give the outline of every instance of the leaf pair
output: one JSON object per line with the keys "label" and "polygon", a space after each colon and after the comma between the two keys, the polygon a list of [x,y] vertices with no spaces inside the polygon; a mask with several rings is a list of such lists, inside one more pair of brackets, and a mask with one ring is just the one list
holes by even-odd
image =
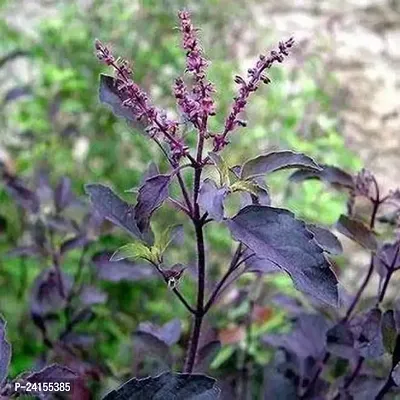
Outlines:
{"label": "leaf pair", "polygon": [[124,201],[112,191],[109,187],[99,184],[89,184],[85,186],[86,193],[90,196],[90,199],[94,207],[102,216],[123,229],[133,236],[148,243],[152,241],[152,235],[150,231],[150,219],[154,211],[159,208],[168,196],[168,190],[171,179],[171,175],[157,175],[155,176],[150,176],[139,189],[137,203],[135,206]]}

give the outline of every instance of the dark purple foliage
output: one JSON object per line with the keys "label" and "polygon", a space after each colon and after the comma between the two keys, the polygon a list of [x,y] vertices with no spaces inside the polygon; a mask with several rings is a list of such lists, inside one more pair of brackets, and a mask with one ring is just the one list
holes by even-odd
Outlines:
{"label": "dark purple foliage", "polygon": [[160,400],[172,398],[179,400],[185,400],[196,399],[203,400],[210,399],[208,400],[218,399],[220,390],[216,385],[216,381],[209,377],[199,374],[182,374],[166,372],[156,377],[150,377],[142,379],[133,378],[124,384],[119,388],[106,395],[103,400],[123,400],[146,399],[151,398],[155,400]]}
{"label": "dark purple foliage", "polygon": [[293,214],[286,210],[264,206],[253,205],[245,207],[235,216],[226,222],[234,238],[243,243],[253,251],[258,258],[267,260],[288,273],[293,280],[295,286],[300,290],[315,297],[320,300],[329,304],[336,305],[338,301],[337,282],[335,275],[330,268],[330,264],[325,257],[322,249],[313,238],[314,236],[306,229],[306,225],[301,221],[295,219]]}

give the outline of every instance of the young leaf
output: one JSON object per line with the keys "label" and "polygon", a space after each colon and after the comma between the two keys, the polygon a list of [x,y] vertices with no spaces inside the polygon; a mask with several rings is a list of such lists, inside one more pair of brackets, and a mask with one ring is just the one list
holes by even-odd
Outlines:
{"label": "young leaf", "polygon": [[149,226],[151,216],[154,211],[161,206],[169,194],[168,190],[171,179],[171,175],[157,175],[147,179],[144,184],[140,187],[136,206],[135,207],[135,213],[138,227],[142,233],[147,230]]}
{"label": "young leaf", "polygon": [[90,199],[94,207],[103,218],[107,219],[118,226],[124,229],[133,236],[140,239],[142,235],[137,225],[135,217],[135,211],[133,205],[129,204],[117,196],[110,188],[100,184],[89,184],[84,187],[86,192],[90,197]]}
{"label": "young leaf", "polygon": [[159,252],[162,255],[166,250],[171,243],[176,241],[181,242],[183,238],[183,225],[174,225],[176,226],[171,226],[169,227],[159,235],[156,235],[154,246]]}
{"label": "young leaf", "polygon": [[302,169],[297,171],[292,174],[289,179],[292,182],[301,182],[305,180],[312,179],[318,179],[326,183],[336,186],[343,187],[349,189],[354,189],[354,180],[353,176],[341,169],[333,166],[325,165],[319,165],[322,170],[318,170]]}
{"label": "young leaf", "polygon": [[122,97],[122,91],[117,91],[117,83],[116,79],[108,75],[100,74],[99,96],[99,100],[111,108],[113,112],[116,116],[125,118],[132,126],[141,131],[145,131],[145,124],[137,119],[130,108],[123,106],[123,103],[127,98]]}
{"label": "young leaf", "polygon": [[198,202],[199,200],[200,209],[204,212],[208,212],[209,216],[216,221],[219,222],[223,219],[224,215],[224,207],[223,202],[228,193],[228,189],[225,187],[218,188],[215,182],[210,179],[205,179],[200,189]]}
{"label": "young leaf", "polygon": [[232,192],[239,191],[244,191],[249,193],[257,197],[261,195],[265,195],[269,197],[268,194],[267,190],[263,188],[255,182],[251,181],[240,180],[235,182],[230,186],[230,188]]}
{"label": "young leaf", "polygon": [[229,186],[230,182],[229,175],[229,168],[227,164],[220,154],[218,154],[210,151],[209,156],[216,166],[220,175],[220,186]]}
{"label": "young leaf", "polygon": [[173,398],[175,400],[211,400],[218,399],[220,391],[216,384],[215,379],[209,377],[201,374],[190,374],[165,372],[160,375],[155,377],[149,377],[142,379],[133,378],[124,384],[119,388],[106,395],[102,400],[131,400],[142,399],[165,400]]}
{"label": "young leaf", "polygon": [[265,259],[275,264],[289,274],[293,281],[296,288],[328,304],[337,306],[338,298],[337,279],[323,253],[322,249],[313,238],[313,234],[307,230],[304,222],[297,220],[292,213],[287,210],[265,206],[253,205],[244,208],[233,218],[225,221],[235,239],[243,243],[255,253],[258,258]]}
{"label": "young leaf", "polygon": [[11,358],[11,346],[6,339],[6,323],[4,319],[0,316],[0,390],[2,387],[3,383],[7,377],[8,371],[9,366]]}
{"label": "young leaf", "polygon": [[110,261],[116,262],[127,259],[131,259],[135,260],[139,259],[150,260],[156,262],[159,260],[155,260],[151,251],[148,247],[141,242],[138,241],[133,243],[128,244],[121,247],[114,252],[110,259]]}
{"label": "young leaf", "polygon": [[297,153],[290,151],[277,151],[265,155],[261,155],[253,159],[246,161],[243,166],[241,172],[241,176],[243,179],[247,179],[261,175],[284,169],[293,168],[306,168],[314,171],[318,171],[321,169],[317,163],[311,158],[301,153]]}
{"label": "young leaf", "polygon": [[365,248],[373,251],[377,249],[377,241],[374,233],[365,225],[361,222],[350,218],[344,215],[341,215],[336,225],[336,227],[340,233],[341,233],[352,240],[358,243]]}
{"label": "young leaf", "polygon": [[339,255],[343,252],[343,248],[338,238],[327,229],[311,224],[307,224],[306,228],[314,234],[314,238],[319,245],[327,252],[334,255]]}

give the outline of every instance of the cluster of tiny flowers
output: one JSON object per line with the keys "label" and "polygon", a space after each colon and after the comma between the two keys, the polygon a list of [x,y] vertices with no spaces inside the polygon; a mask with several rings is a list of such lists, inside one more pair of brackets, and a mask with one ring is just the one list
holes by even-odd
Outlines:
{"label": "cluster of tiny flowers", "polygon": [[148,96],[132,79],[132,69],[125,60],[117,59],[112,55],[109,49],[97,40],[95,44],[98,59],[107,65],[113,67],[115,72],[116,87],[123,106],[131,110],[133,116],[139,121],[144,121],[147,127],[146,130],[152,138],[157,138],[161,137],[169,146],[171,153],[172,159],[177,162],[188,153],[188,148],[184,143],[182,138],[178,136],[178,122],[173,120],[168,119],[165,112],[154,107],[151,103]]}
{"label": "cluster of tiny flowers", "polygon": [[202,125],[208,116],[215,115],[215,105],[211,95],[215,92],[214,86],[206,80],[206,70],[208,66],[208,61],[204,58],[202,50],[197,37],[197,31],[192,24],[188,11],[182,11],[177,14],[180,20],[180,30],[182,33],[182,47],[187,51],[186,56],[186,71],[194,77],[194,83],[190,92],[182,78],[175,79],[174,92],[178,105],[185,116],[204,134],[205,126]]}
{"label": "cluster of tiny flowers", "polygon": [[[197,30],[191,22],[190,14],[186,11],[180,11],[178,15],[180,22],[180,30],[182,34],[182,46],[186,53],[186,67],[185,72],[191,75],[192,83],[189,88],[182,77],[176,79],[173,89],[176,100],[184,118],[192,123],[202,137],[207,138],[212,138],[214,151],[220,151],[228,144],[227,135],[238,126],[246,126],[246,122],[238,118],[240,113],[244,111],[250,94],[256,91],[260,82],[269,83],[269,78],[263,74],[276,62],[281,63],[288,54],[295,41],[292,38],[279,44],[278,50],[272,51],[268,56],[260,55],[255,67],[248,70],[248,80],[236,75],[235,82],[240,86],[238,95],[234,99],[231,111],[226,119],[224,128],[221,133],[212,134],[207,131],[208,117],[215,115],[215,104],[212,96],[215,91],[213,84],[206,79],[206,72],[209,64],[204,55],[197,36]],[[165,112],[159,110],[152,105],[147,94],[132,80],[132,70],[126,62],[115,58],[107,47],[96,41],[97,56],[103,63],[114,68],[116,81],[116,89],[123,105],[130,110],[135,118],[145,123],[147,132],[156,140],[160,139],[168,144],[174,162],[178,163],[181,158],[185,156],[191,158],[188,148],[179,134],[179,122],[168,119]]]}
{"label": "cluster of tiny flowers", "polygon": [[239,76],[235,76],[235,82],[240,86],[239,93],[234,99],[231,111],[225,122],[224,132],[214,137],[214,151],[220,151],[228,142],[227,137],[228,133],[232,131],[239,126],[246,126],[246,122],[238,118],[239,113],[243,111],[247,103],[248,98],[251,93],[256,91],[260,82],[269,83],[270,79],[263,73],[272,66],[276,62],[281,63],[284,59],[284,57],[289,55],[288,51],[294,44],[294,39],[292,38],[284,42],[279,42],[279,51],[271,51],[268,57],[264,55],[260,55],[255,67],[248,70],[248,81]]}
{"label": "cluster of tiny flowers", "polygon": [[374,177],[371,172],[363,168],[357,175],[355,181],[355,187],[354,194],[357,196],[362,196],[367,198],[371,198],[373,194],[373,190],[372,186],[374,182]]}

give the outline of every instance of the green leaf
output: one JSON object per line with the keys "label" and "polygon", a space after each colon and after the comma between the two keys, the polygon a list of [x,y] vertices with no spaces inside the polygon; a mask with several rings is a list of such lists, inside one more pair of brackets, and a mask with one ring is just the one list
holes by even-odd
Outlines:
{"label": "green leaf", "polygon": [[218,170],[220,177],[220,186],[228,185],[228,187],[230,183],[229,174],[229,169],[228,165],[222,157],[218,154],[211,152],[210,151],[209,156],[216,166]]}
{"label": "green leaf", "polygon": [[119,261],[130,258],[133,259],[143,259],[151,261],[156,261],[155,257],[151,250],[147,246],[140,242],[135,242],[123,246],[116,250],[112,256],[111,255],[110,261]]}
{"label": "green leaf", "polygon": [[171,243],[173,241],[183,234],[183,226],[181,225],[174,225],[169,227],[165,230],[159,235],[156,235],[155,242],[153,248],[156,248],[159,252],[162,255]]}
{"label": "green leaf", "polygon": [[235,182],[230,186],[230,188],[232,192],[239,191],[244,191],[254,195],[258,197],[261,194],[266,192],[266,190],[256,183],[251,181],[240,180]]}

